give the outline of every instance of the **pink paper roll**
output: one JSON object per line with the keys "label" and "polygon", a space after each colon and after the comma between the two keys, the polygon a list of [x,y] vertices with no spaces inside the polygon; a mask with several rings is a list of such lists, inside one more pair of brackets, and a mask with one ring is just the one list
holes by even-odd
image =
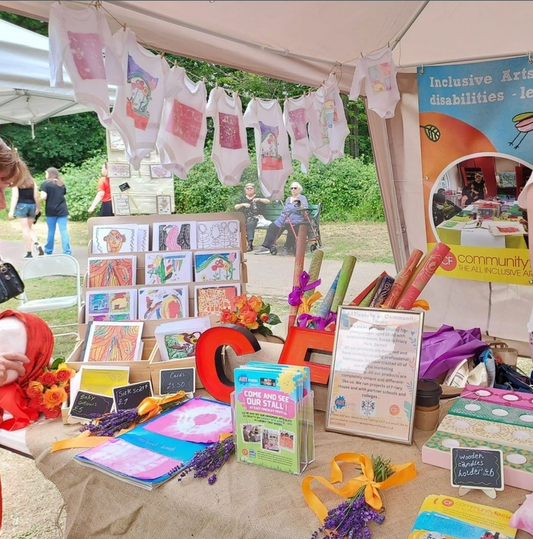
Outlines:
{"label": "pink paper roll", "polygon": [[383,308],[388,308],[392,309],[395,308],[409,280],[415,271],[416,267],[423,255],[422,251],[418,249],[414,249],[405,265],[396,278],[391,290],[385,301],[382,305]]}
{"label": "pink paper roll", "polygon": [[411,309],[414,303],[433,275],[440,266],[444,258],[451,248],[444,243],[438,243],[428,254],[427,258],[420,269],[412,283],[402,296],[395,309],[403,310],[407,310]]}

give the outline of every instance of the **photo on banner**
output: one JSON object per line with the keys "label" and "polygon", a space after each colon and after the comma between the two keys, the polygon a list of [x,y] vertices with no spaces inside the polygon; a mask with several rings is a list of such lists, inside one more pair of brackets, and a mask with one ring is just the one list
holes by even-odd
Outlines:
{"label": "photo on banner", "polygon": [[517,202],[518,197],[531,175],[533,167],[533,137],[526,136],[533,126],[530,80],[533,76],[533,68],[526,55],[521,57],[467,64],[424,67],[418,70],[419,116],[427,244],[429,250],[438,242],[446,243],[451,249],[436,274],[454,278],[528,285],[532,275],[529,259],[527,229],[527,216]]}

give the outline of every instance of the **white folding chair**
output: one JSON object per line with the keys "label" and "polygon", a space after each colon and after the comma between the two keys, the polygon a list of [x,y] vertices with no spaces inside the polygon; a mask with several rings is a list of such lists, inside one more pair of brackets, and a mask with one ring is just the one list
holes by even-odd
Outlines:
{"label": "white folding chair", "polygon": [[[79,263],[75,258],[69,255],[59,254],[38,257],[28,260],[23,267],[21,273],[21,277],[25,284],[28,280],[49,277],[59,277],[63,276],[74,277],[76,281],[76,294],[63,296],[34,299],[28,299],[27,289],[21,296],[21,303],[16,309],[23,312],[37,313],[43,311],[59,310],[77,306],[77,320],[82,307],[81,280]],[[65,333],[54,333],[54,336],[74,335],[78,336],[77,323],[72,324],[54,325],[49,326],[52,329],[76,326],[76,331],[69,331]]]}

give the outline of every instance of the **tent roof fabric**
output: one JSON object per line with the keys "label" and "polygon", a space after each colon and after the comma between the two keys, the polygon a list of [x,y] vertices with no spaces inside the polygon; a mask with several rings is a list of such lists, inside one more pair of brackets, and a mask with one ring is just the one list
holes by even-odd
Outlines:
{"label": "tent roof fabric", "polygon": [[[401,70],[413,70],[416,66],[528,54],[530,50],[529,35],[529,22],[533,16],[533,2],[511,1],[504,2],[488,1],[283,1],[181,1],[103,0],[102,5],[113,33],[124,23],[135,32],[140,43],[152,48],[280,79],[317,87],[335,68],[342,91],[348,92],[358,58],[390,44],[394,49],[394,59]],[[0,9],[47,21],[51,2],[47,0],[21,1],[0,0]],[[82,2],[68,2],[70,7],[79,9]]]}

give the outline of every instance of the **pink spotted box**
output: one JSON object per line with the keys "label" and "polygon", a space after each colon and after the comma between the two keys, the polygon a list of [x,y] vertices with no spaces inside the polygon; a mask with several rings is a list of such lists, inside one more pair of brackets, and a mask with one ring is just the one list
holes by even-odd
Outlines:
{"label": "pink spotted box", "polygon": [[461,394],[461,398],[476,400],[516,408],[533,411],[533,394],[487,387],[482,387],[474,385],[467,385]]}

